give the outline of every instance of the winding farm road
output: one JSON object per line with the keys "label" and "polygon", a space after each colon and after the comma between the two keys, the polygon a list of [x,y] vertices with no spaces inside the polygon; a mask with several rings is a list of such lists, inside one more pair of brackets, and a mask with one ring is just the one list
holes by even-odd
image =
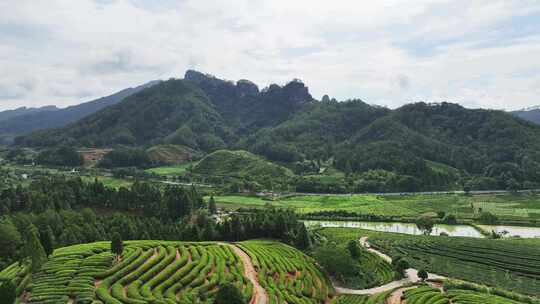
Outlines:
{"label": "winding farm road", "polygon": [[268,304],[268,295],[265,289],[259,284],[258,280],[257,273],[254,268],[250,258],[243,250],[236,246],[232,244],[225,244],[231,246],[233,250],[240,258],[244,266],[244,274],[250,281],[253,285],[253,295],[250,304]]}
{"label": "winding farm road", "polygon": [[[412,283],[420,282],[420,278],[418,276],[418,270],[412,268],[406,269],[406,276],[404,279],[393,281],[387,284],[380,286],[368,289],[352,289],[340,287],[336,286],[335,288],[338,293],[345,294],[366,295],[389,291],[403,286]],[[389,256],[375,249],[371,248],[370,244],[367,241],[367,237],[362,237],[359,241],[361,245],[369,251],[377,255],[386,261],[390,263],[392,262],[392,258]],[[439,280],[446,279],[446,277],[430,273],[428,275],[428,279],[437,279]]]}

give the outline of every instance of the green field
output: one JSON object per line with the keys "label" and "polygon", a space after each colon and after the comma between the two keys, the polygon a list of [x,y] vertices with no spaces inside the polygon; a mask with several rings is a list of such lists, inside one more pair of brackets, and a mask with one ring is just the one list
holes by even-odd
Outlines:
{"label": "green field", "polygon": [[[22,303],[72,303],[137,304],[152,303],[161,304],[184,303],[212,303],[216,293],[225,283],[231,283],[238,287],[247,301],[253,297],[254,287],[250,280],[244,275],[244,264],[231,245],[213,242],[125,241],[124,255],[118,260],[114,259],[109,242],[101,242],[72,246],[58,249],[36,274],[29,275],[27,267],[20,267],[15,264],[0,272],[0,277],[11,279],[18,287],[17,293],[23,296]],[[261,281],[271,300],[269,303],[324,303],[332,298],[334,293],[333,288],[328,279],[309,257],[295,249],[284,244],[270,241],[249,241],[236,244],[238,248],[242,248],[252,259]]]}
{"label": "green field", "polygon": [[187,162],[180,165],[168,166],[158,167],[152,168],[145,170],[147,172],[165,176],[177,175],[181,175],[186,172],[189,167],[194,163],[190,162]]}
{"label": "green field", "polygon": [[230,196],[216,196],[215,200],[222,207],[227,208],[250,207],[260,207],[270,203],[275,207],[291,208],[301,213],[312,213],[337,210],[382,216],[412,218],[422,215],[430,215],[435,216],[439,211],[448,214],[455,214],[460,220],[472,220],[482,212],[490,212],[496,215],[500,220],[522,222],[533,222],[540,221],[540,196],[535,194],[521,194],[479,195],[470,196],[458,194],[420,195],[387,196],[365,195],[357,195],[325,195],[295,196],[282,198],[272,201],[255,197],[234,195]]}
{"label": "green field", "polygon": [[496,287],[525,294],[534,295],[540,295],[540,240],[534,239],[504,240],[496,240],[453,237],[431,237],[377,232],[357,229],[339,228],[326,228],[319,231],[325,237],[338,243],[344,243],[352,239],[358,239],[362,236],[369,236],[370,244],[393,257],[404,257],[414,269],[424,269],[437,274]]}
{"label": "green field", "polygon": [[129,187],[134,183],[130,180],[111,177],[101,176],[81,176],[81,179],[85,182],[93,182],[97,178],[98,181],[104,184],[104,186],[112,188]]}

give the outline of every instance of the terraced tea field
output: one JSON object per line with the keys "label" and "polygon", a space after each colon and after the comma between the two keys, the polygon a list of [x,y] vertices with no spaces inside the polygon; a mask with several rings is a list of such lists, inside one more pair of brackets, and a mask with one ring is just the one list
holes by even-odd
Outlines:
{"label": "terraced tea field", "polygon": [[[253,298],[268,297],[268,303],[324,303],[332,298],[334,291],[328,279],[315,265],[311,259],[293,248],[277,242],[246,242],[233,245],[212,242],[196,243],[153,241],[127,241],[125,245],[124,253],[119,260],[115,260],[109,249],[111,245],[107,242],[101,242],[68,247],[57,250],[37,274],[29,276],[25,267],[11,266],[1,272],[0,276],[12,279],[19,287],[20,303],[73,303],[136,304],[151,303],[162,304],[185,303],[211,303],[220,286],[229,283],[236,285],[242,293],[247,303]],[[235,252],[241,248],[249,253],[258,272],[260,283],[266,290],[261,293],[253,284],[260,284],[252,279],[245,267],[245,261]]]}
{"label": "terraced tea field", "polygon": [[250,241],[242,243],[238,246],[248,253],[257,272],[260,284],[264,287],[268,294],[269,300],[269,304],[278,303],[324,303],[327,299],[332,297],[335,292],[330,281],[316,265],[312,259],[294,248],[273,242],[261,241]]}
{"label": "terraced tea field", "polygon": [[329,238],[342,242],[352,239],[357,239],[362,236],[369,236],[368,240],[371,245],[395,258],[399,256],[406,258],[412,267],[418,269],[423,268],[432,273],[496,287],[529,295],[540,295],[540,240],[532,239],[510,240],[495,240],[485,239],[414,236],[401,234],[384,233],[357,229],[337,228],[328,228],[320,231],[321,234]]}
{"label": "terraced tea field", "polygon": [[443,290],[427,286],[421,286],[421,287],[410,289],[404,292],[403,301],[408,304],[483,304],[487,303],[494,304],[514,304],[537,303],[539,302],[524,297],[520,297],[523,301],[512,299],[498,295],[473,290],[457,289]]}

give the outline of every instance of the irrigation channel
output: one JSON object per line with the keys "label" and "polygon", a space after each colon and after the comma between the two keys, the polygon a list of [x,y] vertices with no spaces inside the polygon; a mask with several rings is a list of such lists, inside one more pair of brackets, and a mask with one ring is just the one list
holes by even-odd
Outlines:
{"label": "irrigation channel", "polygon": [[[313,227],[317,226],[324,227],[355,228],[378,231],[385,232],[401,233],[415,235],[419,235],[423,234],[421,230],[417,228],[416,224],[412,223],[394,222],[378,222],[356,221],[338,221],[316,220],[305,220],[304,223],[309,227]],[[503,226],[491,225],[478,225],[486,231],[494,231],[498,233],[508,232],[503,235],[509,237],[536,238],[540,236],[540,227]],[[432,230],[431,235],[439,235],[445,233],[450,236],[469,237],[481,238],[485,237],[475,227],[468,225],[456,225],[436,224]]]}

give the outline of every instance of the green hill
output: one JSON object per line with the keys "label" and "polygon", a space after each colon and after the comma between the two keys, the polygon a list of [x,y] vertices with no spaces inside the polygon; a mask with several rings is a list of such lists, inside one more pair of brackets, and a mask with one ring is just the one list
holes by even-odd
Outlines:
{"label": "green hill", "polygon": [[[77,245],[57,249],[36,274],[30,274],[26,265],[14,264],[0,272],[0,277],[11,280],[17,287],[17,293],[21,298],[21,303],[174,303],[212,303],[221,288],[229,283],[237,287],[244,299],[245,303],[256,297],[265,297],[267,302],[273,303],[282,302],[284,298],[289,303],[328,303],[334,296],[334,290],[328,278],[320,269],[311,258],[294,248],[277,242],[265,241],[249,241],[232,244],[213,242],[141,241],[126,241],[121,259],[115,259],[110,250],[110,242],[101,242]],[[301,273],[293,283],[301,288],[289,288],[289,276],[275,276],[274,273]],[[247,275],[247,267],[253,267],[256,273]],[[254,288],[264,288],[265,294],[261,294]]]}
{"label": "green hill", "polygon": [[64,128],[40,131],[16,139],[19,144],[38,146],[46,146],[63,144],[87,146],[138,145],[149,145],[165,143],[185,145],[194,149],[211,150],[223,147],[228,143],[233,142],[234,136],[205,94],[199,88],[188,82],[181,80],[169,80],[130,96],[120,103],[106,108]]}
{"label": "green hill", "polygon": [[146,152],[151,161],[154,163],[169,165],[174,165],[181,164],[185,162],[190,161],[196,158],[200,157],[200,152],[195,151],[195,150],[185,146],[168,144],[162,145],[157,145],[150,148],[146,150]]}
{"label": "green hill", "polygon": [[203,175],[229,177],[259,181],[268,178],[280,180],[284,180],[294,177],[293,172],[289,169],[268,161],[262,157],[246,151],[242,151],[218,150],[206,156],[197,163],[193,168],[193,173]]}

